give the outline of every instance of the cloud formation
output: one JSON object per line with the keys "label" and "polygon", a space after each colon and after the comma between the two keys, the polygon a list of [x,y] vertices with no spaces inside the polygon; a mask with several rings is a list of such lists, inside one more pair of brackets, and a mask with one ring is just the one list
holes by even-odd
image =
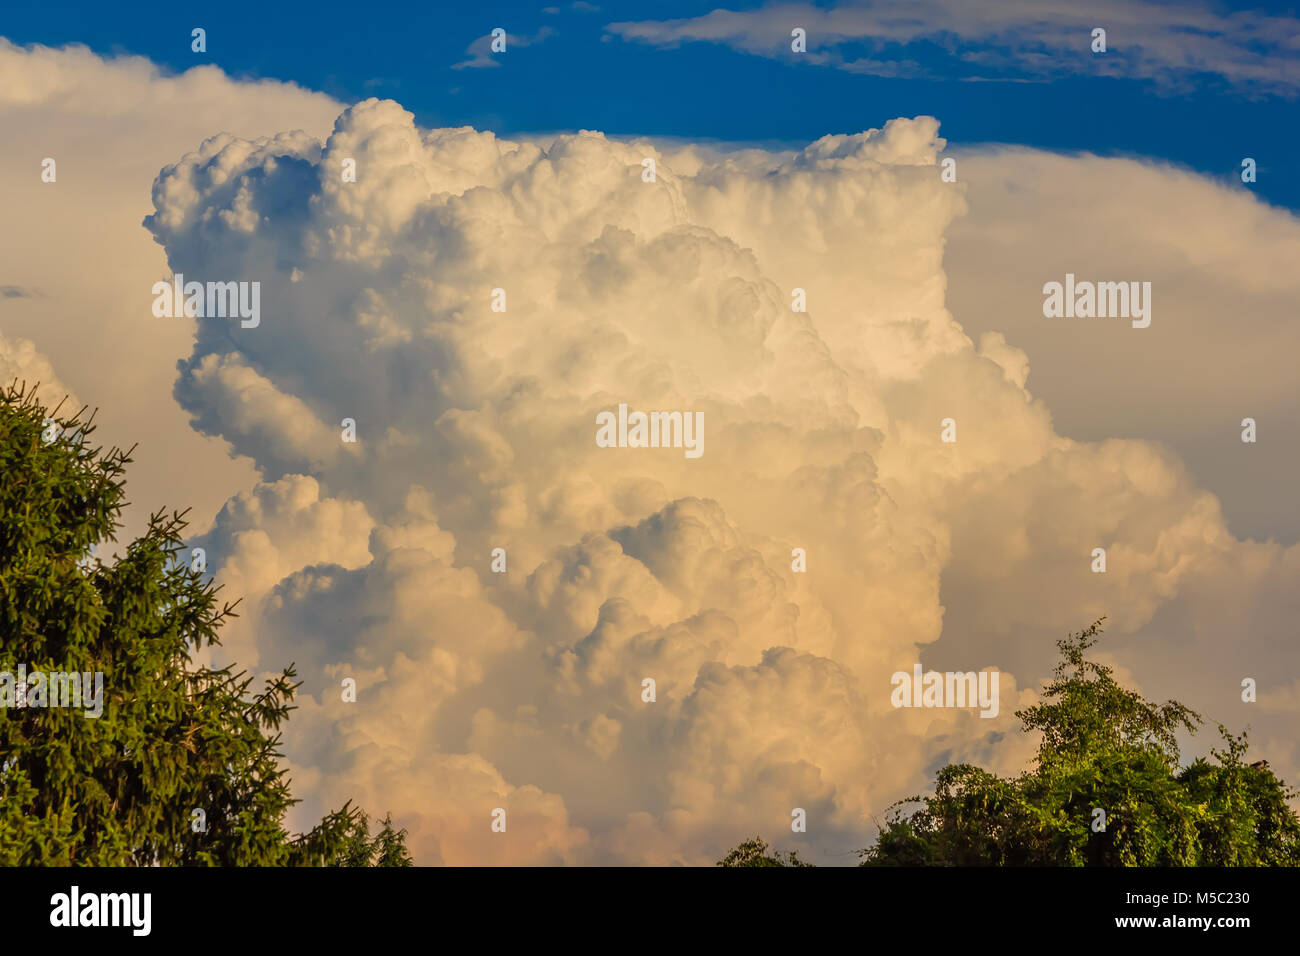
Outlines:
{"label": "cloud formation", "polygon": [[8,386],[13,383],[24,383],[28,389],[38,387],[38,394],[42,402],[52,408],[62,400],[64,405],[59,409],[60,415],[69,417],[82,407],[72,390],[60,380],[48,357],[37,350],[33,342],[21,338],[11,341],[0,333],[0,385]]}
{"label": "cloud formation", "polygon": [[[216,137],[160,174],[148,223],[177,272],[263,282],[263,324],[252,330],[218,319],[202,321],[176,391],[198,425],[257,462],[265,483],[220,516],[208,544],[252,600],[248,635],[262,664],[297,660],[310,698],[290,732],[290,755],[313,812],[353,792],[393,810],[426,862],[708,862],[745,835],[780,832],[801,807],[816,857],[866,842],[872,814],[921,787],[938,761],[961,758],[1017,769],[1033,743],[1008,731],[1053,657],[1052,639],[1106,612],[1123,642],[1249,555],[1249,577],[1275,607],[1297,549],[1238,542],[1226,529],[1218,504],[1166,450],[1141,441],[1076,442],[1056,434],[1047,408],[1027,390],[1027,355],[996,332],[972,341],[945,307],[944,237],[968,206],[962,187],[940,181],[938,123],[922,116],[852,136],[827,136],[794,155],[613,142],[593,132],[516,143],[470,129],[420,130],[395,102],[370,100],[344,111],[324,144],[295,133],[252,142]],[[889,676],[921,659],[938,670],[1002,668],[1000,714],[891,708]],[[598,448],[595,416],[619,405],[704,412],[707,453],[693,461],[674,449]],[[1109,549],[1109,574],[1089,573],[1090,550]],[[1259,647],[1233,659],[1227,696]],[[489,829],[496,806],[509,811],[507,836]],[[357,702],[341,700],[342,679],[358,680]],[[957,422],[958,441],[940,441],[942,419]],[[358,442],[341,441],[343,420],[356,420]],[[794,548],[807,551],[807,573],[793,568]],[[505,573],[492,571],[495,548],[506,551]],[[358,164],[355,184],[340,175],[346,159]]]}
{"label": "cloud formation", "polygon": [[[1241,182],[1217,182],[1183,169],[1134,159],[1058,154],[1010,146],[956,152],[960,178],[967,183],[971,214],[954,223],[946,253],[950,306],[972,338],[998,334],[1016,343],[1029,356],[1029,387],[1051,408],[1057,431],[1078,439],[1139,438],[1168,442],[1200,482],[1220,497],[1230,526],[1239,537],[1274,538],[1287,545],[1300,541],[1300,509],[1289,507],[1291,478],[1300,468],[1300,404],[1290,358],[1297,339],[1294,304],[1300,296],[1300,279],[1292,265],[1300,256],[1300,220],[1292,213],[1257,200]],[[1139,279],[1153,283],[1157,319],[1139,337],[1105,322],[1090,324],[1045,321],[1040,310],[1042,284],[1068,272],[1087,278]],[[1267,429],[1267,440],[1243,446],[1240,421],[1248,416]]]}
{"label": "cloud formation", "polygon": [[[162,506],[193,507],[192,520],[204,526],[227,498],[253,480],[251,463],[232,460],[223,444],[198,434],[171,396],[176,361],[188,352],[196,329],[192,319],[156,319],[150,314],[152,284],[168,275],[163,254],[139,223],[150,212],[149,189],[160,168],[217,131],[252,137],[297,127],[324,136],[341,106],[326,96],[276,81],[241,82],[208,65],[170,76],[144,57],[102,57],[83,47],[20,47],[0,36],[0,122],[5,148],[0,151],[0,178],[5,184],[6,219],[17,227],[0,230],[0,283],[0,332],[11,341],[26,339],[48,358],[62,380],[93,408],[99,407],[97,441],[136,448],[124,537],[142,532],[150,511]],[[55,182],[42,182],[44,158],[55,160]]]}
{"label": "cloud formation", "polygon": [[[808,49],[797,60],[868,75],[907,78],[934,76],[934,71],[917,60],[941,51],[946,56],[944,74],[948,78],[1019,77],[1046,80],[1070,73],[1146,79],[1169,91],[1206,78],[1255,92],[1296,96],[1299,19],[1258,9],[1221,12],[1213,5],[1192,0],[1094,3],[1082,7],[1045,0],[1005,0],[976,4],[955,0],[865,0],[821,6],[799,3],[772,3],[750,10],[716,9],[698,17],[609,23],[605,30],[618,38],[662,47],[694,41],[722,44],[750,54],[773,58],[791,57],[791,30],[805,29]],[[1106,55],[1092,55],[1093,29],[1106,30]]]}
{"label": "cloud formation", "polygon": [[543,25],[533,34],[508,34],[501,38],[505,45],[501,50],[493,51],[494,36],[487,34],[475,40],[466,50],[466,59],[451,66],[452,70],[468,69],[497,68],[502,65],[501,57],[513,48],[523,48],[541,43],[551,36],[555,35],[557,31],[548,25]]}

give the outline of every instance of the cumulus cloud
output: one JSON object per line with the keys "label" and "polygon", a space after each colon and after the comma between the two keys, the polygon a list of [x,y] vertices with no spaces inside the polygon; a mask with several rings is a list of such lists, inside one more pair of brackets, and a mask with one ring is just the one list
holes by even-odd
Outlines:
{"label": "cumulus cloud", "polygon": [[[612,37],[659,46],[673,46],[692,41],[724,44],[746,53],[773,58],[791,56],[791,31],[798,26],[807,32],[807,51],[797,55],[800,61],[865,74],[892,77],[931,77],[933,72],[915,58],[923,46],[929,56],[940,50],[946,53],[945,78],[1007,76],[1045,80],[1071,72],[1154,80],[1161,89],[1172,90],[1206,78],[1254,91],[1293,97],[1296,93],[1296,37],[1300,32],[1300,19],[1261,10],[1218,11],[1215,6],[1193,0],[1091,3],[1085,8],[1043,0],[998,0],[977,5],[958,0],[862,0],[827,6],[775,2],[750,10],[717,9],[697,17],[611,23],[605,28]],[[1099,26],[1107,31],[1106,56],[1091,55],[1092,31]]]}
{"label": "cumulus cloud", "polygon": [[[227,601],[267,593],[285,579],[307,566],[325,565],[342,569],[362,566],[371,559],[367,541],[375,526],[362,503],[321,498],[318,481],[306,475],[293,475],[278,481],[258,484],[254,489],[232,497],[219,513],[212,533],[194,539],[194,546],[221,556],[221,582]],[[229,622],[223,632],[222,647],[212,653],[219,664],[235,663],[248,668],[258,664],[257,634],[262,626],[259,604],[255,602],[241,608],[241,616]]]}
{"label": "cumulus cloud", "polygon": [[[1006,772],[1020,767],[1033,742],[1009,730],[1054,656],[1053,639],[1105,612],[1132,655],[1150,628],[1162,628],[1164,653],[1193,638],[1171,632],[1165,616],[1201,607],[1204,582],[1241,560],[1233,586],[1263,588],[1271,616],[1296,561],[1296,548],[1242,542],[1228,532],[1218,503],[1168,450],[1140,440],[1083,441],[1059,435],[1014,336],[988,329],[974,342],[946,307],[945,238],[969,208],[964,186],[942,183],[935,166],[945,145],[932,118],[901,119],[859,135],[826,137],[796,153],[715,153],[686,145],[611,141],[592,131],[541,141],[507,141],[470,129],[421,130],[395,102],[370,100],[344,111],[323,143],[298,134],[210,140],[160,173],[148,225],[179,273],[217,272],[263,283],[262,325],[203,319],[175,391],[197,426],[256,461],[264,483],[222,512],[209,539],[219,578],[237,580],[256,611],[248,636],[261,663],[297,661],[308,698],[286,741],[309,815],[346,791],[394,812],[424,862],[708,862],[745,835],[782,832],[796,807],[808,812],[813,856],[824,860],[870,838],[870,820],[948,759],[972,759]],[[1003,669],[997,719],[966,710],[894,710],[889,677],[921,660],[939,670]],[[597,447],[596,415],[618,407],[704,412],[706,451]],[[1226,694],[1189,659],[1175,675],[1202,700]],[[1230,666],[1256,667],[1262,649],[1246,640]],[[1108,575],[1089,572],[1092,547],[1109,549]],[[507,834],[492,833],[489,814],[507,809]],[[342,158],[358,160],[355,184],[339,176]],[[939,440],[943,419],[956,421],[957,442]],[[357,442],[342,441],[342,419],[356,420]],[[346,677],[359,685],[355,703],[339,694]],[[643,180],[643,159],[656,159],[655,181]]]}
{"label": "cumulus cloud", "polygon": [[71,415],[82,407],[72,390],[60,380],[48,357],[37,350],[31,341],[23,339],[10,340],[0,333],[0,384],[7,386],[14,383],[24,385],[27,389],[38,388],[38,394],[44,404],[52,408],[62,402],[59,414]]}

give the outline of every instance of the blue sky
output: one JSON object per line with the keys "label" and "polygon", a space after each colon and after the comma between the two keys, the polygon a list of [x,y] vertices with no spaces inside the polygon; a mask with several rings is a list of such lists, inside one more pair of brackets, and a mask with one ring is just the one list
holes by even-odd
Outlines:
{"label": "blue sky", "polygon": [[[700,17],[715,5],[671,0],[654,4],[600,1],[598,10],[540,0],[530,4],[282,4],[235,2],[217,5],[54,3],[10,7],[0,20],[0,33],[17,43],[82,43],[99,53],[138,53],[175,72],[207,61],[236,76],[290,80],[349,102],[371,96],[396,98],[425,125],[471,125],[505,134],[589,128],[612,134],[668,135],[696,139],[801,144],[828,132],[860,132],[896,116],[935,115],[952,147],[988,142],[1159,158],[1237,183],[1242,157],[1254,157],[1259,164],[1258,196],[1300,210],[1300,186],[1290,168],[1298,147],[1296,86],[1300,85],[1300,63],[1282,28],[1267,26],[1261,36],[1273,35],[1283,69],[1296,84],[1248,85],[1220,74],[1171,70],[1161,77],[1125,76],[1134,28],[1113,22],[1107,62],[1085,55],[1067,58],[1028,39],[1018,55],[1003,55],[1018,43],[1016,27],[983,37],[943,31],[907,44],[841,41],[836,58],[850,60],[869,51],[888,64],[908,64],[903,76],[872,75],[789,55],[759,55],[738,42],[646,43],[609,28],[620,22]],[[1277,5],[1132,4],[1132,9],[1211,11],[1222,18],[1199,35],[1213,38],[1242,16],[1291,15]],[[454,68],[471,57],[466,51],[498,25],[508,31],[512,45],[493,68]],[[1243,28],[1236,55],[1254,55],[1262,37]],[[199,25],[207,31],[208,54],[190,52],[190,30]],[[825,45],[824,36],[810,28],[808,47],[814,54]],[[727,9],[759,15],[760,4],[734,2]],[[1024,68],[1030,58],[1049,65],[1046,76]],[[1176,12],[1166,42],[1179,28]],[[834,4],[806,5],[827,13]]]}

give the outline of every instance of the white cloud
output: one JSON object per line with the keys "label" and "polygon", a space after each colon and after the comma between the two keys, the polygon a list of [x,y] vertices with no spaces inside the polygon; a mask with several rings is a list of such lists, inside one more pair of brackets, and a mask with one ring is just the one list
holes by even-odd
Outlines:
{"label": "white cloud", "polygon": [[[1051,663],[1053,638],[1108,612],[1122,641],[1194,597],[1193,581],[1248,548],[1227,532],[1217,504],[1166,451],[1141,441],[1077,442],[1060,437],[1029,386],[1032,355],[992,330],[975,345],[945,307],[945,234],[967,208],[963,189],[939,181],[937,123],[902,119],[862,135],[826,137],[794,156],[748,151],[718,158],[690,147],[611,142],[594,132],[514,144],[469,129],[420,131],[396,104],[369,100],[344,113],[323,147],[291,136],[257,147],[217,143],[163,171],[150,224],[180,272],[217,260],[230,274],[262,281],[270,307],[260,328],[200,336],[177,391],[199,423],[254,457],[269,479],[310,473],[328,498],[359,503],[374,522],[368,564],[304,566],[261,595],[261,660],[296,659],[331,734],[307,720],[289,733],[296,772],[330,792],[342,778],[424,827],[428,810],[369,774],[415,773],[421,761],[479,767],[492,786],[471,785],[416,841],[427,857],[465,863],[488,850],[487,795],[530,786],[554,801],[510,859],[702,861],[755,830],[780,833],[796,805],[810,812],[813,856],[867,840],[870,815],[923,783],[935,760],[967,754],[1005,771],[1026,756],[1011,711]],[[889,675],[924,656],[939,669],[1002,667],[1004,706],[994,721],[967,712],[897,711],[888,706]],[[626,400],[632,408],[703,410],[707,453],[694,461],[673,450],[598,449],[595,413]],[[229,213],[238,204],[292,211],[248,231]],[[361,440],[347,452],[328,422],[354,413]],[[1295,555],[1275,546],[1254,566],[1276,575]],[[337,703],[340,679],[362,677],[363,701]],[[340,155],[360,156],[358,183],[342,183],[336,172]],[[1109,548],[1108,576],[1089,574],[1091,548]],[[808,574],[791,573],[791,548],[808,550]],[[938,441],[943,417],[958,421],[957,444]],[[657,182],[641,181],[641,159],[658,157]],[[790,311],[792,288],[806,289],[809,313]],[[506,574],[489,570],[495,547],[509,554]],[[491,311],[492,289],[507,290],[507,311]],[[658,700],[642,702],[643,679],[656,679]],[[217,163],[222,181],[194,186]]]}
{"label": "white cloud", "polygon": [[[136,447],[123,540],[143,531],[149,512],[165,506],[193,506],[192,518],[202,526],[232,493],[253,483],[251,463],[232,460],[223,444],[195,432],[171,395],[176,361],[188,351],[196,330],[192,319],[157,319],[151,314],[152,284],[167,277],[164,255],[140,223],[150,210],[149,189],[159,169],[203,140],[223,131],[252,138],[294,128],[322,135],[341,107],[328,97],[283,82],[237,82],[211,66],[167,76],[143,57],[102,58],[83,47],[19,47],[0,37],[0,123],[6,147],[0,153],[0,177],[6,184],[5,215],[24,227],[0,230],[1,280],[32,295],[0,298],[0,315],[7,338],[28,340],[51,361],[63,382],[93,408],[98,407],[96,439],[107,446]],[[41,182],[42,158],[56,160],[56,182]]]}
{"label": "white cloud", "polygon": [[475,40],[466,50],[467,59],[452,65],[452,69],[466,69],[497,68],[502,65],[501,57],[512,49],[527,47],[541,43],[558,32],[553,28],[544,24],[533,34],[523,34],[507,33],[505,38],[506,44],[504,49],[496,52],[491,49],[495,38],[489,33]]}
{"label": "white cloud", "polygon": [[[1295,303],[1300,297],[1300,278],[1292,264],[1300,258],[1300,218],[1258,200],[1240,183],[1221,183],[1167,164],[999,147],[956,152],[960,180],[966,184],[971,213],[953,223],[945,261],[949,304],[971,336],[1002,335],[1027,355],[1029,389],[1049,406],[1059,433],[1091,441],[1113,436],[1164,441],[1179,454],[1197,480],[1221,498],[1231,529],[1240,536],[1294,543],[1300,539],[1300,510],[1284,507],[1291,477],[1300,467],[1300,400],[1294,387]],[[1152,282],[1153,320],[1140,334],[1112,323],[1043,319],[1043,283],[1062,280],[1068,271],[1083,279],[1140,280]],[[1258,423],[1259,442],[1243,445],[1241,420],[1250,416]]]}
{"label": "white cloud", "polygon": [[[946,75],[974,78],[1006,75],[1044,80],[1070,73],[1150,79],[1166,90],[1185,86],[1206,76],[1250,90],[1293,97],[1296,93],[1296,36],[1300,34],[1300,19],[1262,9],[1221,13],[1213,5],[1192,0],[1173,2],[1107,0],[1082,7],[1045,0],[1003,0],[974,4],[961,0],[864,0],[825,7],[798,3],[772,3],[750,10],[716,9],[698,17],[610,23],[605,30],[622,39],[667,47],[693,41],[723,44],[747,53],[772,58],[787,58],[853,72],[891,77],[922,77],[934,75],[909,49],[916,43],[947,51]],[[798,26],[806,31],[807,52],[791,54],[791,31]],[[1091,53],[1093,28],[1106,29],[1106,54]]]}
{"label": "white cloud", "polygon": [[59,379],[47,356],[39,352],[31,341],[20,339],[12,342],[0,333],[0,386],[7,387],[12,384],[18,384],[29,393],[33,391],[48,408],[53,408],[63,402],[58,414],[70,417],[82,407],[72,390]]}

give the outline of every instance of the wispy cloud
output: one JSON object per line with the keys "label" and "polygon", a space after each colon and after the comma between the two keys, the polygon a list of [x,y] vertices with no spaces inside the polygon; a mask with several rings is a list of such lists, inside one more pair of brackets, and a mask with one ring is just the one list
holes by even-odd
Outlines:
{"label": "wispy cloud", "polygon": [[[566,7],[572,12],[581,13],[594,13],[599,12],[601,8],[597,5],[580,0],[575,0]],[[557,15],[562,12],[562,8],[558,6],[549,6],[542,9],[543,13],[551,15]]]}
{"label": "wispy cloud", "polygon": [[[472,42],[466,50],[467,59],[453,65],[451,69],[483,68],[500,67],[502,54],[494,54],[491,50],[493,38],[489,33]],[[543,26],[532,36],[510,33],[506,33],[506,54],[513,48],[525,47],[537,44],[558,33],[553,27]]]}
{"label": "wispy cloud", "polygon": [[[1258,93],[1294,96],[1300,84],[1300,18],[1250,10],[1228,11],[1207,3],[1104,0],[1083,8],[1048,0],[998,0],[977,4],[957,0],[864,0],[828,8],[783,2],[745,11],[718,9],[700,17],[609,23],[607,32],[622,39],[668,47],[691,41],[712,42],[751,54],[775,58],[791,57],[791,31],[798,26],[807,32],[807,52],[797,57],[802,61],[858,73],[895,77],[955,76],[963,79],[1018,78],[1048,79],[1075,73],[1151,80],[1166,90],[1209,78]],[[1092,53],[1092,30],[1106,30],[1106,53]],[[943,63],[927,67],[916,61],[936,57]]]}

